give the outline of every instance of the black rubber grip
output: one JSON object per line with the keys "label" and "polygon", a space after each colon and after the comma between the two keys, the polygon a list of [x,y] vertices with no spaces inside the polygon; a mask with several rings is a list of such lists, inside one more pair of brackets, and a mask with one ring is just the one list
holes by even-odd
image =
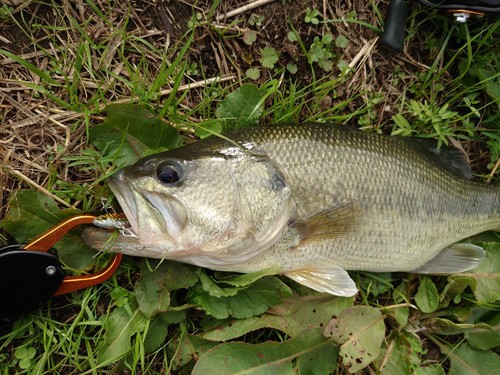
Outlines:
{"label": "black rubber grip", "polygon": [[448,10],[452,11],[455,10],[467,10],[479,12],[483,12],[489,14],[500,14],[500,0],[435,0],[431,1],[427,0],[418,0],[422,3],[426,5],[437,9]]}
{"label": "black rubber grip", "polygon": [[389,5],[386,19],[384,32],[380,38],[379,43],[389,47],[394,50],[400,52],[404,49],[405,29],[408,13],[408,6],[406,0],[392,0]]}

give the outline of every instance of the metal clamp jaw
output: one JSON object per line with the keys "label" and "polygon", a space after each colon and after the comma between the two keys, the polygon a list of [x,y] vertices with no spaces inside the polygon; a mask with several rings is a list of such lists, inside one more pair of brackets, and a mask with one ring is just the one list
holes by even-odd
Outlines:
{"label": "metal clamp jaw", "polygon": [[107,279],[117,270],[123,254],[116,254],[106,268],[94,274],[78,276],[66,276],[56,256],[50,250],[68,231],[77,226],[84,224],[92,224],[95,219],[93,215],[80,215],[64,220],[37,237],[27,245],[11,245],[0,249],[0,318],[19,316],[34,310],[42,305],[52,297],[92,286],[102,282]]}

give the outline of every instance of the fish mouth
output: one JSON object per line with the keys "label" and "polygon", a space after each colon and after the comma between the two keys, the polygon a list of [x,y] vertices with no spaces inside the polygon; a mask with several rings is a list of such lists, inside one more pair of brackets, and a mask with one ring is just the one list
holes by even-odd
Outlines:
{"label": "fish mouth", "polygon": [[148,190],[138,186],[132,181],[128,180],[123,170],[112,176],[108,183],[111,190],[115,196],[130,224],[130,233],[142,244],[153,244],[168,237],[169,241],[174,241],[181,231],[186,220],[185,210],[182,205],[176,199],[159,192]]}
{"label": "fish mouth", "polygon": [[108,180],[108,185],[116,198],[126,217],[130,225],[130,228],[128,228],[134,237],[139,238],[138,215],[137,203],[134,195],[133,190],[127,187],[128,182],[125,179],[123,171],[119,171]]}

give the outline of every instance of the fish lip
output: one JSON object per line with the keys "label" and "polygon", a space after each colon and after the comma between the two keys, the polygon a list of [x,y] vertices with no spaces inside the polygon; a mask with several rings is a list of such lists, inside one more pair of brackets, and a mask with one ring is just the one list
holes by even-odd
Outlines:
{"label": "fish lip", "polygon": [[[182,209],[182,205],[173,198],[167,199],[158,196],[158,193],[144,189],[136,185],[130,177],[130,172],[125,168],[118,172],[110,178],[108,183],[111,190],[115,196],[130,224],[132,235],[136,237],[140,243],[150,244],[161,238],[165,233],[172,239],[176,238],[184,226],[185,214]],[[154,217],[155,226],[151,225],[150,219]],[[141,212],[139,212],[139,204],[141,207]]]}
{"label": "fish lip", "polygon": [[178,237],[184,226],[186,216],[182,206],[175,198],[170,196],[166,197],[154,192],[138,188],[138,190],[143,198],[149,203],[150,208],[154,208],[159,215],[161,219],[156,222],[161,226],[162,231],[167,234],[173,240]]}
{"label": "fish lip", "polygon": [[116,198],[120,206],[123,210],[125,215],[131,226],[131,230],[135,236],[139,237],[138,219],[138,215],[137,202],[132,189],[126,185],[131,183],[125,178],[124,170],[120,170],[120,171],[114,174],[108,181],[108,185]]}

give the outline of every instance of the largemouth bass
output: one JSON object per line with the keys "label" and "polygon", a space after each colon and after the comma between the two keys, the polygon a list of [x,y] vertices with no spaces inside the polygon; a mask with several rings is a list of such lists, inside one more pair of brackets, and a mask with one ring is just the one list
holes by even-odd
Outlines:
{"label": "largemouth bass", "polygon": [[380,272],[397,271],[439,274],[461,272],[475,267],[484,258],[484,251],[478,246],[458,241],[487,230],[500,230],[500,187],[472,181],[470,171],[459,151],[447,148],[438,150],[423,140],[369,134],[341,126],[320,124],[257,126],[233,132],[223,137],[214,137],[145,158],[113,175],[108,182],[130,223],[129,235],[119,235],[109,244],[110,233],[98,228],[87,229],[83,236],[88,245],[130,255],[177,260],[216,270],[246,273],[268,269],[287,276],[315,290],[343,296],[353,296],[358,290],[346,270],[359,270]]}

